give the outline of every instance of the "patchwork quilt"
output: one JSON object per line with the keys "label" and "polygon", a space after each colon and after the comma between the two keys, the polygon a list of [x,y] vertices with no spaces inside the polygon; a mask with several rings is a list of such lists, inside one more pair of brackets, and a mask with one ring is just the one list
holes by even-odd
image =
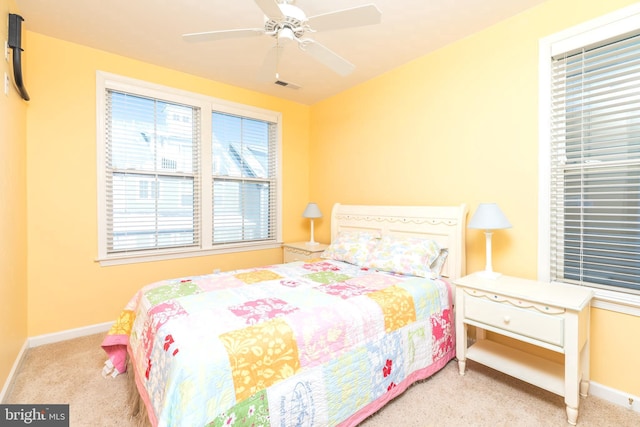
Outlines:
{"label": "patchwork quilt", "polygon": [[228,272],[166,280],[142,287],[129,302],[101,344],[118,372],[125,372],[129,356],[141,398],[145,403],[151,424],[157,426],[317,426],[356,425],[418,380],[428,377],[446,365],[455,355],[455,346],[451,289],[446,281],[369,270],[339,261],[319,259]]}

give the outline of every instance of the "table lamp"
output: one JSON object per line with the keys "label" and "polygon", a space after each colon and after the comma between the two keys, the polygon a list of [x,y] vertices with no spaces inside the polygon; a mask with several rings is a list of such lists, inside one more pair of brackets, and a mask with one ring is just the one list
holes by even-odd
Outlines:
{"label": "table lamp", "polygon": [[496,203],[481,203],[468,224],[468,228],[475,229],[481,229],[485,230],[486,242],[486,263],[485,270],[478,273],[480,276],[493,279],[497,279],[502,274],[494,272],[492,268],[492,250],[491,246],[492,230],[510,228],[512,226]]}
{"label": "table lamp", "polygon": [[318,242],[315,242],[314,237],[314,219],[322,217],[322,214],[317,204],[312,202],[309,202],[302,215],[305,218],[309,218],[311,223],[311,228],[310,241],[305,244],[312,246],[318,245]]}

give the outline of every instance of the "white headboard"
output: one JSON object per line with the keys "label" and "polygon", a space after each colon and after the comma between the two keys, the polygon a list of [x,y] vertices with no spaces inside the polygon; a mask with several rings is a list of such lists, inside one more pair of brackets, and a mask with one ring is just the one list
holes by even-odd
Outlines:
{"label": "white headboard", "polygon": [[465,275],[466,268],[465,253],[465,235],[466,217],[468,210],[466,204],[455,206],[402,206],[346,205],[337,203],[333,206],[331,220],[331,239],[334,239],[341,230],[352,230],[369,231],[384,235],[418,236],[432,239],[438,242],[441,247],[448,249],[449,254],[443,270],[443,275],[451,279],[456,279]]}

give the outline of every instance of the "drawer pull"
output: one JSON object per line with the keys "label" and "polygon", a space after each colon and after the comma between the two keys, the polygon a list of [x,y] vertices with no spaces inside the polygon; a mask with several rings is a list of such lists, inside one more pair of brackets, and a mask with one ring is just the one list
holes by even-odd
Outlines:
{"label": "drawer pull", "polygon": [[503,320],[505,324],[509,324],[511,319],[510,320],[510,316],[504,316]]}

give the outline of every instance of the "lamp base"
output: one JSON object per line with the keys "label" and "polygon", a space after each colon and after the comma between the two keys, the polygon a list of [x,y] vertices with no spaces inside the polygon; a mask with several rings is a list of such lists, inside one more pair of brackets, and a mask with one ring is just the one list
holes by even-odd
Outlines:
{"label": "lamp base", "polygon": [[315,246],[319,245],[319,242],[313,241],[309,241],[311,242],[305,242],[306,246]]}
{"label": "lamp base", "polygon": [[483,278],[495,280],[502,276],[502,273],[484,270],[485,271],[480,271],[476,273],[476,275]]}

